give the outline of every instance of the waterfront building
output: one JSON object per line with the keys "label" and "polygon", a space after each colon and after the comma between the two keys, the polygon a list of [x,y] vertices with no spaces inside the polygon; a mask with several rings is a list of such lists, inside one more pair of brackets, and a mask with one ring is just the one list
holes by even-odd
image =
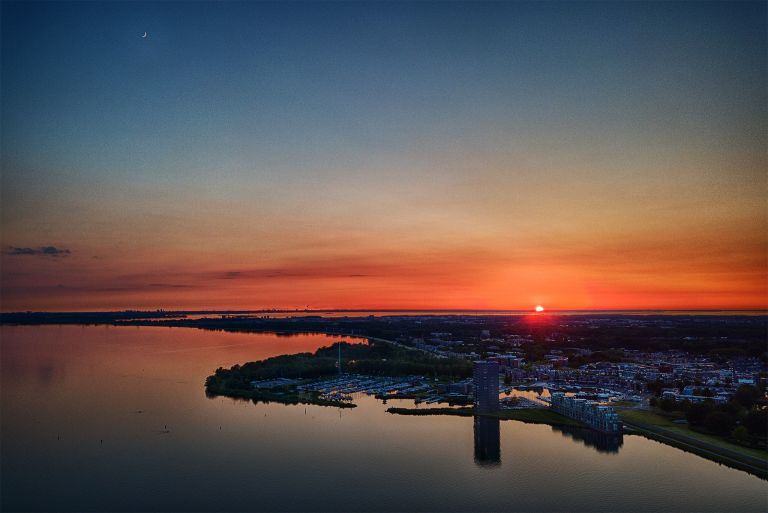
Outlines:
{"label": "waterfront building", "polygon": [[471,380],[464,380],[464,381],[453,383],[448,384],[445,391],[449,394],[465,395],[466,397],[472,393],[473,384]]}
{"label": "waterfront building", "polygon": [[698,403],[708,401],[712,401],[716,403],[727,403],[731,394],[725,393],[719,394],[712,396],[703,396],[684,393],[685,394],[679,394],[672,390],[664,390],[662,394],[662,399],[668,399],[681,402],[686,401],[693,403]]}
{"label": "waterfront building", "polygon": [[497,411],[499,408],[499,364],[494,361],[476,361],[474,364],[473,379],[474,391],[474,405],[477,412],[484,413]]}
{"label": "waterfront building", "polygon": [[606,433],[622,433],[622,422],[618,414],[613,407],[601,404],[597,402],[579,398],[568,396],[561,392],[554,392],[551,397],[551,408],[556,412],[584,423],[593,428]]}

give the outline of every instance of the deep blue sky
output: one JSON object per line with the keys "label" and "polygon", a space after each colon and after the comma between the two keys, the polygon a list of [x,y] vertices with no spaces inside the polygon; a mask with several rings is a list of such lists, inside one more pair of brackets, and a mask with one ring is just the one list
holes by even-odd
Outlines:
{"label": "deep blue sky", "polygon": [[[608,124],[614,130],[675,133],[708,129],[708,124],[740,132],[745,124],[757,129],[766,112],[755,111],[755,100],[765,93],[765,3],[527,3],[239,3],[36,2],[3,4],[2,47],[4,148],[9,157],[43,166],[71,165],[85,172],[154,174],[153,167],[171,158],[205,174],[206,164],[228,152],[255,154],[276,164],[332,157],[340,150],[349,155],[437,146],[446,140],[483,138],[496,131],[555,132],[570,118],[579,118],[580,131],[600,135]],[[142,157],[130,155],[137,145],[142,147]]]}

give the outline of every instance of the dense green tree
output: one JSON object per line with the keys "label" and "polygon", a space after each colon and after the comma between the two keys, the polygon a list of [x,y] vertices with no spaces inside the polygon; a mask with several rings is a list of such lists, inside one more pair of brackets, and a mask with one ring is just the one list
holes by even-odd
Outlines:
{"label": "dense green tree", "polygon": [[713,404],[708,401],[692,404],[691,405],[686,413],[686,418],[689,424],[693,426],[698,426],[703,424],[706,417],[713,410]]}
{"label": "dense green tree", "polygon": [[722,411],[715,410],[708,413],[704,420],[703,426],[713,433],[720,435],[727,435],[734,429],[735,423],[735,419],[730,415]]}
{"label": "dense green tree", "polygon": [[764,409],[752,409],[747,415],[744,420],[744,425],[750,434],[757,436],[764,437],[768,436],[768,410]]}
{"label": "dense green tree", "polygon": [[657,403],[660,409],[664,411],[674,411],[679,409],[679,403],[672,399],[660,399]]}
{"label": "dense green tree", "polygon": [[756,387],[749,385],[742,385],[737,388],[732,399],[739,403],[745,408],[749,410],[760,397],[760,391]]}
{"label": "dense green tree", "polygon": [[342,369],[346,372],[373,375],[396,376],[414,375],[440,377],[452,379],[466,378],[472,374],[472,363],[465,360],[453,359],[439,359],[423,352],[398,347],[382,342],[373,342],[369,344],[350,344],[343,341],[330,346],[318,349],[315,353],[303,353],[279,356],[259,361],[234,366],[230,369],[219,368],[206,381],[207,390],[252,390],[251,381],[279,378],[294,378],[309,379],[332,375],[338,373],[339,348],[341,350]]}
{"label": "dense green tree", "polygon": [[742,444],[746,444],[749,440],[749,434],[747,429],[743,426],[737,426],[731,433],[731,437]]}
{"label": "dense green tree", "polygon": [[730,415],[736,418],[746,415],[746,411],[744,407],[738,402],[732,399],[726,403],[719,406],[719,409],[726,412]]}

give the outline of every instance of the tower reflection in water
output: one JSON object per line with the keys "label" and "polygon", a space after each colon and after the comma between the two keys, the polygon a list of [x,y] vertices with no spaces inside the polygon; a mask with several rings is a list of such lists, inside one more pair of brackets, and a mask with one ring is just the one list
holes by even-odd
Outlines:
{"label": "tower reflection in water", "polygon": [[500,451],[500,421],[498,418],[482,416],[474,416],[474,445],[475,463],[480,466],[497,466],[501,464]]}
{"label": "tower reflection in water", "polygon": [[[477,465],[483,467],[492,467],[501,465],[500,434],[500,419],[486,416],[474,416],[474,458]],[[574,442],[592,448],[601,453],[617,453],[623,444],[623,434],[608,434],[585,428],[566,426],[554,426],[550,426],[554,432],[559,432],[565,437],[571,438]]]}

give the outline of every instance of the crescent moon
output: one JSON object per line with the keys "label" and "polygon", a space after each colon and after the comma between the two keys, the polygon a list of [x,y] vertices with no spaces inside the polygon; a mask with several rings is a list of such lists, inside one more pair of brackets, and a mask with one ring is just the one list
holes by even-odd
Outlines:
{"label": "crescent moon", "polygon": [[145,38],[148,36],[147,32],[144,32],[142,36],[140,37]]}

